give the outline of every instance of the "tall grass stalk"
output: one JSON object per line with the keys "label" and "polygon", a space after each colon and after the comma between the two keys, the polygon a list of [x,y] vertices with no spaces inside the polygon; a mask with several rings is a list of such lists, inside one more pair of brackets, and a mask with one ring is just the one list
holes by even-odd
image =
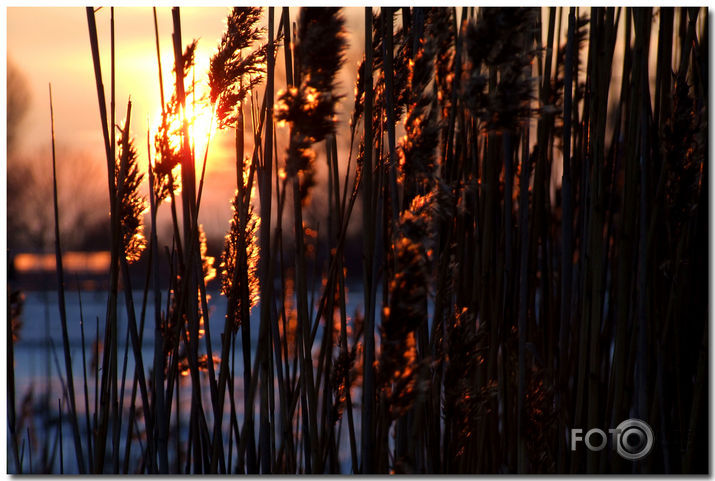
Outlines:
{"label": "tall grass stalk", "polygon": [[58,197],[55,143],[54,114],[52,99],[52,89],[50,84],[49,88],[52,156],[53,188],[53,197],[55,229],[55,254],[58,289],[58,302],[60,314],[66,375],[70,406],[70,418],[72,426],[76,460],[80,473],[86,472],[77,415],[75,396],[75,388],[67,325],[67,316],[65,303],[64,282],[64,276],[62,264],[62,252],[60,239]]}

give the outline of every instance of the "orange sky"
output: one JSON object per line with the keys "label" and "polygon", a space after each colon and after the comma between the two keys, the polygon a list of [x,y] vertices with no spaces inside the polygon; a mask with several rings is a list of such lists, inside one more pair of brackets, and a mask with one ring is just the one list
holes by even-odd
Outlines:
{"label": "orange sky", "polygon": [[[12,7],[7,9],[7,42],[8,62],[12,62],[26,78],[31,96],[30,110],[23,121],[17,149],[25,155],[35,155],[50,148],[48,83],[52,83],[57,145],[66,147],[69,151],[87,153],[81,162],[96,162],[94,171],[104,173],[97,181],[106,187],[106,167],[85,9],[74,7],[36,8]],[[153,130],[159,121],[160,103],[152,8],[115,8],[117,124],[123,121],[129,96],[132,100],[132,119],[131,128],[142,169],[146,169],[146,140],[147,124]],[[235,158],[231,149],[232,134],[223,133],[211,142],[206,179],[206,187],[200,219],[209,234],[221,235],[226,229],[230,215],[229,203],[235,188]],[[181,7],[182,40],[185,45],[195,38],[199,39],[197,48],[195,77],[199,92],[206,88],[209,59],[214,54],[224,30],[228,7],[202,8]],[[346,119],[352,107],[355,64],[362,53],[363,10],[346,8],[347,27],[351,44],[340,86],[341,93],[345,95],[340,118]],[[171,35],[173,28],[170,8],[157,8],[165,96],[173,91],[172,68],[174,62]],[[105,93],[109,103],[109,29],[110,9],[105,7],[96,12]],[[277,60],[276,90],[281,89],[283,57],[281,51]],[[291,20],[296,21],[298,9],[291,7]],[[77,165],[77,172],[93,170],[85,166]],[[58,162],[79,162],[72,159],[58,158]],[[276,8],[276,25],[281,14]],[[279,146],[279,157],[285,149]]]}
{"label": "orange sky", "polygon": [[[49,151],[49,123],[48,82],[53,84],[56,136],[59,151],[80,154],[57,158],[59,162],[94,162],[95,166],[79,165],[69,170],[77,172],[94,172],[92,179],[106,190],[106,169],[85,9],[76,7],[9,7],[7,11],[7,60],[17,66],[27,80],[31,98],[30,110],[22,125],[18,151],[27,156],[47,156]],[[153,129],[158,122],[160,106],[152,8],[115,8],[117,123],[122,122],[130,94],[133,102],[131,131],[135,138],[141,169],[146,169],[146,140],[147,124]],[[210,237],[222,236],[227,227],[230,214],[230,202],[236,185],[232,135],[223,133],[211,142],[200,220]],[[228,7],[197,8],[181,7],[183,44],[198,38],[195,75],[199,91],[206,88],[208,64],[224,31]],[[338,141],[343,166],[348,147],[347,119],[352,109],[356,66],[363,53],[363,8],[345,8],[349,44],[345,67],[341,73],[339,90],[344,96],[339,112]],[[170,7],[157,8],[165,91],[168,96],[172,90],[173,51],[171,42],[172,24]],[[105,89],[109,96],[109,7],[104,7],[96,13]],[[283,87],[283,51],[279,49],[276,65],[276,91]],[[278,165],[282,164],[286,145],[282,144],[279,130]],[[614,89],[620,85],[620,73],[617,69],[612,72]],[[614,62],[617,66],[623,50],[618,42]],[[291,21],[297,20],[298,8],[291,8]],[[166,221],[168,212],[160,210],[160,221]],[[276,8],[276,26],[280,15],[280,8]],[[319,197],[324,189],[315,189],[315,195]],[[320,157],[324,151],[319,145],[316,150]],[[169,232],[161,224],[158,232]],[[316,199],[313,204],[319,208],[321,199]],[[560,179],[558,168],[553,175]],[[252,142],[247,134],[247,146]],[[566,28],[562,24],[562,37]]]}

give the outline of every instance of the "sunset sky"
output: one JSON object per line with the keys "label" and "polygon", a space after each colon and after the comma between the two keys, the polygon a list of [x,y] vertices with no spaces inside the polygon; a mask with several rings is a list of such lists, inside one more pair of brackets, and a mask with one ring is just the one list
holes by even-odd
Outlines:
{"label": "sunset sky", "polygon": [[[52,83],[58,162],[95,163],[74,166],[72,170],[101,173],[86,181],[100,183],[106,191],[106,166],[85,8],[74,7],[37,8],[12,7],[7,9],[7,63],[14,65],[26,81],[30,95],[29,109],[22,122],[17,143],[18,155],[41,158],[50,149],[50,132],[48,84]],[[160,118],[161,107],[152,8],[115,8],[116,78],[116,123],[124,122],[128,97],[132,100],[131,130],[137,148],[141,168],[146,169],[147,150],[146,141],[147,126],[154,132]],[[222,131],[210,144],[206,178],[206,195],[202,203],[200,218],[210,236],[220,236],[225,231],[230,215],[229,203],[235,187],[235,156],[232,151],[233,135]],[[183,45],[198,38],[195,74],[198,95],[207,91],[207,74],[210,57],[214,54],[225,27],[229,7],[199,8],[183,7],[181,11]],[[345,11],[350,42],[346,65],[340,83],[340,91],[345,96],[340,113],[345,120],[353,104],[354,66],[362,52],[363,10],[354,8]],[[157,8],[164,89],[167,99],[173,89],[172,17],[170,8]],[[110,79],[110,9],[105,7],[96,12],[104,86],[108,103]],[[276,89],[284,88],[282,50],[277,59]],[[208,125],[210,118],[209,109],[204,108],[197,124]],[[297,20],[298,8],[291,8],[291,21]],[[276,30],[281,11],[276,8]],[[279,145],[279,157],[286,148]],[[347,141],[339,139],[339,145],[346,145]],[[246,134],[247,146],[251,142]]]}
{"label": "sunset sky", "polygon": [[292,473],[414,474],[705,473],[709,471],[710,338],[711,177],[709,162],[710,14],[708,7],[286,7],[174,7],[15,7],[0,9],[0,28],[6,27],[5,131],[4,234],[0,239],[6,296],[5,364],[0,381],[6,388],[6,470],[9,474],[269,474]]}
{"label": "sunset sky", "polygon": [[[85,8],[78,7],[12,7],[7,9],[7,49],[8,65],[16,69],[26,81],[30,96],[29,109],[20,126],[16,152],[8,157],[9,166],[16,160],[13,155],[36,162],[49,162],[49,111],[48,84],[52,83],[61,196],[75,197],[76,183],[62,181],[67,172],[89,172],[81,185],[83,191],[101,193],[103,202],[108,202],[106,191],[106,168]],[[147,127],[154,132],[159,122],[161,110],[152,8],[125,7],[115,9],[116,77],[116,123],[124,122],[128,97],[132,99],[131,133],[134,137],[141,169],[146,172],[147,149],[146,144]],[[215,132],[210,145],[200,219],[210,238],[219,239],[225,232],[230,215],[230,203],[235,187],[235,158],[232,132]],[[183,45],[198,38],[194,75],[198,94],[207,92],[208,65],[225,30],[228,7],[197,8],[181,7]],[[344,12],[349,45],[338,89],[344,97],[339,108],[339,131],[346,126],[353,104],[356,65],[363,54],[363,8],[345,8]],[[173,89],[173,49],[171,39],[173,29],[170,7],[157,8],[164,89],[167,99]],[[105,91],[109,103],[110,69],[110,8],[102,7],[96,14]],[[203,141],[210,119],[209,108],[199,108],[200,119],[197,123],[197,159],[203,159]],[[612,72],[613,96],[620,86],[620,59],[623,51],[619,41],[614,56],[615,67]],[[276,92],[285,87],[283,50],[279,49],[276,65]],[[278,128],[278,166],[283,165],[287,127]],[[340,164],[344,167],[349,145],[347,135],[339,133]],[[167,208],[159,210],[159,233],[169,233]],[[651,36],[651,62],[656,62],[654,57],[656,36]],[[561,179],[560,163],[555,163],[554,179]],[[299,8],[290,8],[292,23],[297,20]],[[96,202],[94,198],[79,194],[79,202]],[[275,18],[277,31],[281,9],[276,7]],[[317,198],[312,207],[318,209],[322,202]],[[319,180],[324,162],[318,161]],[[246,144],[249,149],[252,143],[247,131]],[[71,209],[64,208],[65,216],[72,217]],[[562,37],[567,28],[562,18]],[[324,150],[318,146],[316,152],[321,156]]]}

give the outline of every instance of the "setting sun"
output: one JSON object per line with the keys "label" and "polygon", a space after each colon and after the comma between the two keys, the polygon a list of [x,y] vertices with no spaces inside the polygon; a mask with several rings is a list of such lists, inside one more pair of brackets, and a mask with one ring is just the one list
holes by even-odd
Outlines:
{"label": "setting sun", "polygon": [[203,159],[206,154],[206,149],[215,132],[215,123],[212,106],[204,101],[198,101],[194,104],[193,102],[187,105],[187,117],[189,121],[189,133],[192,145],[195,151],[195,158],[197,162],[203,162]]}
{"label": "setting sun", "polygon": [[[189,144],[192,150],[195,161],[196,167],[200,173],[205,158],[208,154],[207,149],[215,136],[216,130],[215,111],[209,100],[209,88],[205,82],[198,82],[193,78],[196,74],[197,65],[208,65],[208,56],[201,51],[197,50],[195,60],[196,65],[189,71],[185,85],[187,91],[185,113],[181,111],[175,114],[167,113],[168,119],[168,140],[170,148],[177,152],[181,149],[184,115],[188,125]],[[162,109],[158,107],[150,120],[151,126],[151,138],[155,137],[160,131],[162,119]],[[162,61],[164,71],[172,71],[173,57],[163,56]],[[174,75],[167,79],[164,75],[164,91],[170,93],[173,89]],[[151,160],[156,163],[156,158]]]}
{"label": "setting sun", "polygon": [[[213,117],[213,110],[207,99],[206,87],[196,85],[196,98],[192,95],[187,98],[186,109],[186,119],[188,124],[189,142],[193,151],[197,167],[201,165],[206,154],[206,149],[216,130],[216,123]],[[171,116],[169,124],[170,135],[169,140],[170,146],[174,149],[179,150],[182,142],[181,134],[183,125],[183,115]],[[161,122],[162,111],[157,109],[152,136],[157,133]]]}

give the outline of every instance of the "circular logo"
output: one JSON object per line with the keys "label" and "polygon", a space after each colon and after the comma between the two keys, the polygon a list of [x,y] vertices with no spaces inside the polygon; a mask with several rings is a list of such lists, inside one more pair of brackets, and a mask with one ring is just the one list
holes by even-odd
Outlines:
{"label": "circular logo", "polygon": [[619,455],[625,459],[630,460],[637,460],[646,456],[652,448],[654,439],[653,431],[649,425],[643,421],[638,419],[629,419],[620,423],[616,429],[616,448]]}

